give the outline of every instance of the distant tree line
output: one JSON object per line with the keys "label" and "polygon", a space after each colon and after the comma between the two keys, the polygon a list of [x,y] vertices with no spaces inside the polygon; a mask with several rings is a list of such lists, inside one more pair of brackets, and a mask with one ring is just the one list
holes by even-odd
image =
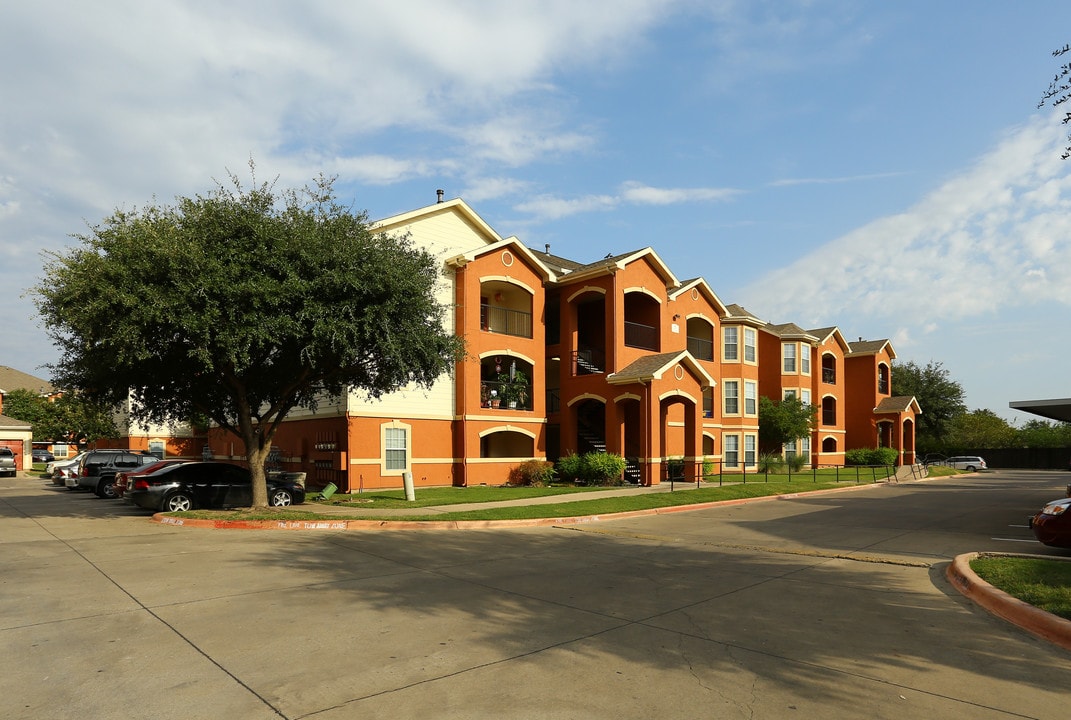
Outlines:
{"label": "distant tree line", "polygon": [[1038,448],[1052,448],[1071,447],[1071,423],[1034,419],[1029,420],[1021,425],[1012,424],[989,409],[967,410],[962,385],[954,380],[940,362],[931,361],[923,367],[913,362],[896,363],[892,373],[892,394],[898,396],[915,396],[923,411],[917,418],[916,435],[916,450],[918,454],[955,452],[963,449]]}
{"label": "distant tree line", "polygon": [[27,389],[15,389],[4,396],[4,415],[31,425],[34,442],[44,442],[63,443],[82,446],[99,439],[117,436],[113,411],[109,408],[91,403],[74,394],[66,394],[53,401]]}

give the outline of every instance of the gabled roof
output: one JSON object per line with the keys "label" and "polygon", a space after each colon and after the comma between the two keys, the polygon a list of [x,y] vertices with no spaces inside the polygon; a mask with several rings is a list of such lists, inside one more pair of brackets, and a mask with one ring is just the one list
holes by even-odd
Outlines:
{"label": "gabled roof", "polygon": [[527,259],[537,270],[541,271],[544,281],[554,279],[554,271],[542,262],[540,257],[515,237],[510,237],[491,244],[480,247],[455,256],[446,260],[447,264],[462,266],[485,254],[508,248]]}
{"label": "gabled roof", "polygon": [[676,352],[655,354],[643,357],[630,364],[618,372],[608,375],[606,379],[610,384],[619,385],[660,379],[664,373],[679,362],[688,366],[693,373],[700,378],[703,387],[712,387],[717,384],[714,380],[693,357],[688,351],[678,351]]}
{"label": "gabled roof", "polygon": [[489,243],[499,242],[503,239],[469,206],[460,197],[455,199],[434,204],[372,222],[371,229],[376,232],[383,232],[405,226],[426,217],[447,212],[454,212],[458,214],[475,227],[478,232],[485,237],[485,241]]}
{"label": "gabled roof", "polygon": [[674,299],[685,292],[695,288],[702,294],[707,297],[707,300],[712,304],[719,315],[723,317],[728,314],[728,310],[709,285],[703,278],[699,277],[688,280],[682,281],[681,286],[669,294],[670,299]]}
{"label": "gabled roof", "polygon": [[899,413],[909,411],[913,405],[916,413],[921,415],[922,411],[921,407],[914,396],[896,396],[882,399],[873,412],[880,414],[889,413]]}
{"label": "gabled roof", "polygon": [[844,337],[838,327],[832,326],[833,327],[813,329],[806,331],[810,334],[818,338],[818,343],[821,344],[825,342],[832,336],[847,354],[850,350],[850,345]]}
{"label": "gabled roof", "polygon": [[865,341],[861,340],[848,343],[850,351],[849,356],[853,356],[874,355],[886,348],[890,359],[895,359],[896,355],[889,340],[885,339],[870,341]]}
{"label": "gabled roof", "polygon": [[52,383],[40,378],[7,366],[0,366],[0,391],[5,393],[19,389],[27,390],[45,395],[55,394],[60,391]]}
{"label": "gabled roof", "polygon": [[767,325],[767,322],[759,318],[742,306],[738,304],[730,304],[726,306],[728,314],[723,320],[723,322],[736,322],[745,323],[761,327]]}
{"label": "gabled roof", "polygon": [[784,339],[801,339],[816,343],[819,339],[794,323],[785,323],[783,324],[767,324],[762,330],[778,336]]}
{"label": "gabled roof", "polygon": [[681,284],[667,266],[652,248],[648,247],[642,249],[618,255],[605,257],[595,262],[577,267],[558,277],[559,282],[572,282],[580,279],[602,275],[624,269],[627,265],[645,258],[658,273],[661,277],[667,288],[677,288]]}

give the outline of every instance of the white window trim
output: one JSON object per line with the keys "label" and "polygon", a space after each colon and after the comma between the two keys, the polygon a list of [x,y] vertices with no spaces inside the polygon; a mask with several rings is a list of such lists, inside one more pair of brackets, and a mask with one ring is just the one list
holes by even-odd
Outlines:
{"label": "white window trim", "polygon": [[[723,416],[741,416],[741,411],[740,380],[735,379],[723,380],[722,385],[722,412]],[[731,396],[736,401],[736,411],[728,411],[727,403]],[[730,396],[728,391],[730,386],[735,387],[736,391],[735,395]]]}
{"label": "white window trim", "polygon": [[743,414],[747,416],[757,416],[758,410],[757,382],[744,380],[744,397]]}
{"label": "white window trim", "polygon": [[[381,475],[386,476],[401,476],[405,472],[411,472],[412,464],[413,435],[411,425],[396,421],[384,423],[380,426],[380,455]],[[400,429],[406,432],[406,459],[404,468],[394,469],[387,469],[387,443],[386,438],[388,429]]]}
{"label": "white window trim", "polygon": [[[734,326],[729,327],[723,326],[722,331],[722,341],[721,345],[722,355],[722,362],[739,363],[742,356],[740,350],[740,329]],[[727,356],[726,351],[731,346],[736,348],[736,357],[731,358]],[[735,342],[730,344],[727,340],[727,334],[731,331],[735,334]]]}
{"label": "white window trim", "polygon": [[[741,356],[746,364],[757,365],[758,361],[757,346],[757,331],[753,328],[743,328],[743,343],[744,351]],[[747,358],[747,350],[751,350],[751,359]],[[748,342],[749,336],[751,341]]]}

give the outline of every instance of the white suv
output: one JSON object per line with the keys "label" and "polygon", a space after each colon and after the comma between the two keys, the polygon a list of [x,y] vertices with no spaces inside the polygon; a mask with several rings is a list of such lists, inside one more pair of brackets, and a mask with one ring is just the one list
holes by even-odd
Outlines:
{"label": "white suv", "polygon": [[954,456],[948,458],[945,464],[953,468],[973,472],[988,469],[985,460],[979,456]]}

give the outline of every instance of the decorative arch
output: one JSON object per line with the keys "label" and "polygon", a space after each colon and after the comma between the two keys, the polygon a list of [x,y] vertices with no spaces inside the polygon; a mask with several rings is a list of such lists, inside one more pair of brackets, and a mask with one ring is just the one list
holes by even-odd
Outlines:
{"label": "decorative arch", "polygon": [[536,434],[525,428],[511,425],[503,425],[489,428],[479,432],[479,437],[482,438],[488,435],[501,432],[514,432],[526,435],[534,440],[537,438]]}
{"label": "decorative arch", "polygon": [[567,298],[567,302],[572,303],[576,298],[589,292],[593,292],[606,295],[607,289],[595,286],[584,286],[573,293]]}
{"label": "decorative arch", "polygon": [[624,296],[630,294],[641,293],[650,297],[658,303],[662,304],[664,300],[652,291],[644,287],[636,286],[624,288],[623,292]]}
{"label": "decorative arch", "polygon": [[502,282],[517,286],[523,289],[533,296],[536,294],[534,289],[527,284],[515,278],[504,275],[482,275],[480,279],[481,284],[489,282]]}
{"label": "decorative arch", "polygon": [[585,393],[571,399],[566,405],[570,407],[586,400],[594,400],[606,404],[608,403],[607,399],[599,395],[592,393]]}

